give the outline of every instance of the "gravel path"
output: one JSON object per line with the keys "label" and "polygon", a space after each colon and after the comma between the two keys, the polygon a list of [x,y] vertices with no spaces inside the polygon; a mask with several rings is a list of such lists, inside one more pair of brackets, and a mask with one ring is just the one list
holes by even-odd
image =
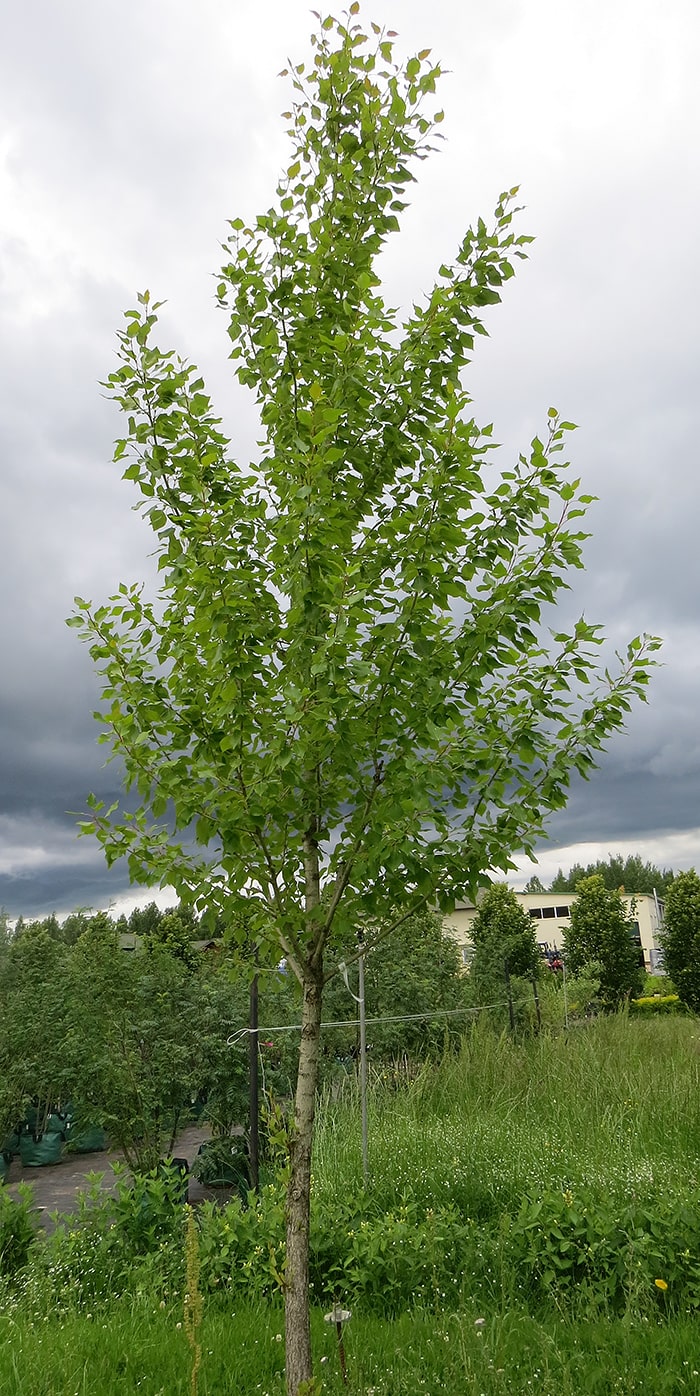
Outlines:
{"label": "gravel path", "polygon": [[[101,1191],[113,1192],[115,1187],[114,1162],[123,1162],[123,1156],[119,1150],[106,1150],[87,1154],[66,1153],[59,1163],[38,1167],[22,1167],[19,1158],[14,1158],[5,1185],[10,1194],[17,1196],[19,1182],[32,1185],[34,1204],[41,1217],[41,1225],[47,1233],[54,1229],[52,1213],[68,1214],[75,1210],[77,1192],[87,1187],[86,1174],[102,1173]],[[210,1137],[209,1129],[191,1125],[178,1136],[173,1156],[186,1158],[191,1167],[201,1144]],[[189,1202],[196,1203],[208,1198],[224,1200],[230,1195],[230,1190],[223,1188],[210,1189],[191,1176],[189,1182]]]}

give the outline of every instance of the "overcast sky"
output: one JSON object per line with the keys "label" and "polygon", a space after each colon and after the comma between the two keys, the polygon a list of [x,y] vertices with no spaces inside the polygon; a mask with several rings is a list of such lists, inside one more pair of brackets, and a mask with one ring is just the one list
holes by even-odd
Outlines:
{"label": "overcast sky", "polygon": [[[227,219],[266,209],[285,156],[286,58],[305,58],[314,19],[302,0],[121,0],[34,0],[22,6],[5,1],[0,49],[0,326],[0,904],[25,916],[122,899],[129,890],[125,867],[106,872],[98,846],[75,836],[75,819],[90,789],[107,798],[118,795],[119,773],[96,744],[97,685],[86,649],[64,623],[76,593],[98,600],[126,582],[152,576],[149,536],[132,509],[133,497],[110,461],[120,419],[98,385],[113,366],[114,335],[139,289],[168,300],[161,337],[201,364],[242,461],[253,456],[257,421],[250,399],[231,379],[224,317],[213,308],[213,280]],[[429,289],[437,266],[452,255],[468,223],[490,214],[500,191],[519,182],[526,210],[520,225],[538,240],[490,321],[468,379],[478,421],[493,421],[506,455],[525,447],[553,404],[582,427],[572,442],[577,472],[596,495],[584,574],[567,606],[602,624],[620,645],[642,629],[664,636],[663,666],[654,677],[648,706],[638,708],[589,783],[575,785],[568,808],[554,819],[540,860],[543,879],[577,859],[635,849],[662,865],[700,866],[699,430],[700,306],[697,242],[700,223],[700,11],[696,0],[432,0],[366,0],[361,15],[399,30],[403,53],[430,46],[450,71],[441,85],[447,143],[421,170],[402,232],[382,261],[391,300],[406,305]]]}

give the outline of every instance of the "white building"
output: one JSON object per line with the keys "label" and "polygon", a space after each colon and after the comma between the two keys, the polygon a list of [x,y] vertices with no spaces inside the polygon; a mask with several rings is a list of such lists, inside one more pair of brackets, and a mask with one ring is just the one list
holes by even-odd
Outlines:
{"label": "white building", "polygon": [[[536,938],[543,954],[563,947],[564,932],[570,923],[571,906],[576,900],[576,893],[530,892],[515,892],[518,900],[536,924]],[[663,922],[663,901],[654,894],[638,893],[633,895],[624,893],[622,898],[628,909],[633,911],[634,938],[647,971],[652,973],[661,971],[663,960],[660,938],[660,932]],[[469,965],[473,952],[470,928],[477,914],[477,907],[469,902],[458,902],[452,912],[443,919],[444,930],[457,940],[464,966]]]}

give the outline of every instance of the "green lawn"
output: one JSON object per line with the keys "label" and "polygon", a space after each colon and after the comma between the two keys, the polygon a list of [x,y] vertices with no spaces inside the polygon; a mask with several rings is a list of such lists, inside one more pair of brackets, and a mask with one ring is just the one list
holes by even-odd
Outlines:
{"label": "green lawn", "polygon": [[[553,1317],[543,1322],[518,1313],[487,1315],[483,1327],[476,1326],[472,1315],[408,1313],[390,1322],[366,1316],[353,1317],[347,1331],[347,1356],[351,1392],[365,1396],[413,1396],[533,1393],[544,1396],[607,1396],[611,1393],[646,1392],[647,1396],[700,1391],[700,1325],[689,1319],[660,1324],[567,1321]],[[0,1391],[3,1396],[173,1396],[189,1393],[190,1352],[176,1316],[133,1303],[119,1303],[105,1316],[74,1315],[59,1322],[16,1323],[0,1317]],[[203,1356],[199,1382],[200,1396],[283,1396],[283,1322],[280,1308],[272,1306],[229,1314],[209,1313],[202,1328]],[[317,1366],[326,1393],[342,1392],[334,1335],[316,1312],[314,1325]]]}

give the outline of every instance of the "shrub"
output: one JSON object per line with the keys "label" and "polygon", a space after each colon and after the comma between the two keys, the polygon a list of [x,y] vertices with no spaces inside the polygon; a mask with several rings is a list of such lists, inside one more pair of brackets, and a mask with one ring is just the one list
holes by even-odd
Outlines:
{"label": "shrub", "polygon": [[145,1174],[136,1174],[130,1182],[124,1169],[116,1166],[117,1186],[113,1206],[113,1217],[116,1234],[131,1253],[137,1255],[155,1251],[165,1241],[172,1239],[179,1241],[184,1233],[183,1176],[176,1167],[161,1166]]}
{"label": "shrub", "polygon": [[639,1016],[648,1016],[654,1014],[683,1012],[684,1008],[677,994],[659,995],[644,996],[631,1000],[629,1006],[630,1013]]}
{"label": "shrub", "polygon": [[262,1189],[258,1197],[251,1196],[251,1206],[245,1206],[239,1198],[234,1199],[223,1209],[212,1203],[203,1203],[198,1212],[199,1229],[200,1281],[203,1292],[234,1293],[249,1300],[267,1299],[280,1290],[283,1281],[285,1228],[283,1191],[278,1185],[272,1184]]}
{"label": "shrub", "polygon": [[621,1311],[650,1307],[663,1291],[668,1306],[696,1311],[700,1306],[700,1209],[676,1198],[643,1204],[635,1201],[621,1208],[609,1199],[586,1190],[547,1191],[524,1199],[518,1213],[505,1230],[505,1260],[519,1275],[532,1296],[554,1301],[559,1308],[564,1303]]}
{"label": "shrub", "polygon": [[116,1197],[101,1190],[102,1174],[88,1175],[89,1188],[78,1194],[78,1213],[55,1217],[55,1231],[34,1248],[30,1262],[14,1287],[15,1302],[31,1314],[47,1317],[87,1308],[107,1307],[121,1295],[145,1293],[159,1298],[180,1288],[183,1272],[182,1242],[184,1209],[178,1201],[181,1176],[136,1177],[133,1188],[124,1176],[118,1178]]}
{"label": "shrub", "polygon": [[27,1264],[35,1238],[36,1230],[32,1212],[32,1197],[31,1188],[27,1185],[20,1184],[19,1197],[16,1198],[4,1190],[0,1190],[0,1276],[13,1276]]}
{"label": "shrub", "polygon": [[318,1301],[330,1301],[341,1295],[365,1310],[391,1317],[416,1305],[429,1308],[460,1304],[465,1275],[473,1276],[478,1268],[480,1230],[454,1208],[425,1209],[409,1196],[394,1210],[363,1216],[356,1204],[339,1205],[333,1213],[322,1207],[314,1219],[311,1244],[313,1293]]}

